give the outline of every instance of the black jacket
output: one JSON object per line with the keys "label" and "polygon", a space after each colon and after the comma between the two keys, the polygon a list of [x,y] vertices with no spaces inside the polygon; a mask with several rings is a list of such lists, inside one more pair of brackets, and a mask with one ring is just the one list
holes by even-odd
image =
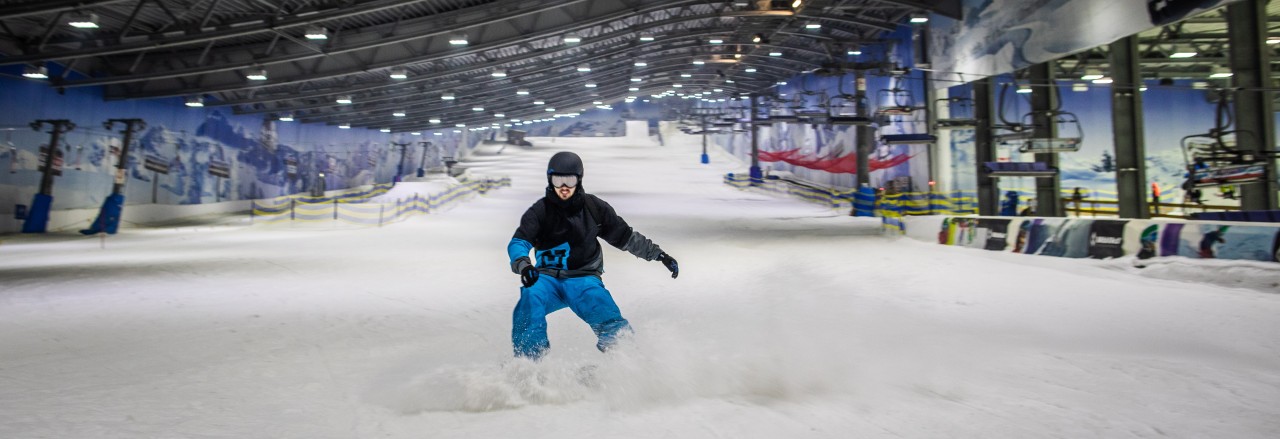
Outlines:
{"label": "black jacket", "polygon": [[533,204],[524,214],[508,248],[512,271],[518,274],[529,262],[522,258],[535,249],[535,264],[541,273],[563,278],[603,274],[603,259],[598,237],[617,248],[649,261],[655,260],[662,252],[660,247],[638,232],[634,231],[614,210],[609,204],[591,194],[584,193],[581,186],[569,200],[561,200],[548,186],[546,196]]}

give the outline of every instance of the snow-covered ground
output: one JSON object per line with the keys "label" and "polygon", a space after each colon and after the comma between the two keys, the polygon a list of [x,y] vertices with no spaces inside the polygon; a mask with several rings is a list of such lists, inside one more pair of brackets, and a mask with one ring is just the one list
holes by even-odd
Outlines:
{"label": "snow-covered ground", "polygon": [[[475,175],[511,175],[514,185],[437,214],[419,216],[384,228],[252,226],[237,218],[206,226],[127,229],[104,241],[67,235],[4,237],[0,245],[0,437],[7,438],[703,438],[1000,438],[1091,437],[1280,438],[1280,294],[1150,277],[1112,263],[987,252],[879,236],[879,223],[842,216],[810,203],[734,190],[720,176],[742,166],[716,154],[711,165],[698,165],[698,143],[670,138],[667,146],[626,144],[616,139],[531,139],[538,147],[475,155],[466,165]],[[609,201],[625,219],[681,261],[681,276],[673,280],[660,265],[607,249],[605,282],[636,330],[635,338],[608,356],[595,351],[591,330],[566,309],[550,316],[551,354],[538,365],[510,359],[510,313],[518,297],[518,276],[510,274],[504,249],[523,211],[543,193],[545,160],[559,149],[573,149],[586,159],[585,189]]]}

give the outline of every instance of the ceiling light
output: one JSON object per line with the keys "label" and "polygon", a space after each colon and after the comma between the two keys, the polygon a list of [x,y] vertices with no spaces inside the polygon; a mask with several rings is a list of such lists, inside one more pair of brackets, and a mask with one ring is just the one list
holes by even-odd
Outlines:
{"label": "ceiling light", "polygon": [[1072,88],[1072,92],[1088,92],[1088,84],[1081,82],[1076,82],[1078,83],[1073,83]]}
{"label": "ceiling light", "polygon": [[519,90],[518,88],[516,94],[519,95],[527,95],[529,94],[529,90],[524,88],[520,88]]}
{"label": "ceiling light", "polygon": [[468,45],[468,37],[464,34],[453,35],[449,40],[449,44],[457,46]]}
{"label": "ceiling light", "polygon": [[282,113],[278,118],[279,121],[286,122],[291,122],[295,120],[294,116],[290,113]]}
{"label": "ceiling light", "polygon": [[642,78],[637,76],[634,76],[630,78],[631,83],[632,82],[642,82]]}
{"label": "ceiling light", "polygon": [[397,110],[393,112],[393,116],[396,117],[405,117],[407,114],[405,110]]}
{"label": "ceiling light", "polygon": [[429,119],[428,122],[434,124],[438,124],[442,123],[442,120],[440,118],[436,117],[433,117]]}
{"label": "ceiling light", "polygon": [[764,37],[762,34],[756,33],[758,34],[753,35],[752,40],[753,43],[760,43],[764,41]]}
{"label": "ceiling light", "polygon": [[708,41],[711,44],[723,44],[724,40],[721,38],[713,38]]}
{"label": "ceiling light", "polygon": [[505,114],[503,113],[496,113],[493,115],[497,118],[501,118],[505,117]]}
{"label": "ceiling light", "polygon": [[580,43],[582,40],[582,38],[576,34],[571,33],[567,34],[563,37],[563,42],[568,43]]}
{"label": "ceiling light", "polygon": [[1179,48],[1175,48],[1173,53],[1168,58],[1178,59],[1195,57],[1198,53],[1193,49]]}
{"label": "ceiling light", "polygon": [[1280,37],[1268,37],[1265,41],[1265,43],[1269,45],[1280,44]]}
{"label": "ceiling light", "polygon": [[735,83],[735,81],[730,79],[726,79],[725,82],[726,83],[731,84]]}
{"label": "ceiling light", "polygon": [[1224,78],[1228,78],[1233,76],[1233,73],[1230,69],[1221,67],[1214,67],[1211,72],[1208,78],[1213,78],[1217,79]]}
{"label": "ceiling light", "polygon": [[654,35],[648,34],[640,34],[639,36],[639,40],[643,42],[647,42],[654,41],[655,39]]}
{"label": "ceiling light", "polygon": [[916,24],[927,23],[929,19],[928,15],[923,13],[911,13],[910,23]]}
{"label": "ceiling light", "polygon": [[1081,76],[1080,80],[1091,81],[1096,80],[1105,76],[1097,70],[1091,69],[1086,69],[1085,74]]}
{"label": "ceiling light", "polygon": [[193,96],[186,98],[185,103],[186,107],[203,107],[203,101],[201,96]]}
{"label": "ceiling light", "polygon": [[440,96],[442,100],[455,100],[456,96],[452,93],[444,93]]}
{"label": "ceiling light", "polygon": [[714,92],[723,92],[723,89],[718,88],[711,90]]}
{"label": "ceiling light", "polygon": [[318,26],[309,26],[306,30],[304,34],[304,38],[311,40],[324,40],[328,39],[328,31],[324,27]]}
{"label": "ceiling light", "polygon": [[484,111],[484,107],[480,106],[474,106],[473,105],[472,110],[478,112]]}
{"label": "ceiling light", "polygon": [[686,73],[682,73],[680,76],[683,78],[691,78],[692,76],[692,74]]}
{"label": "ceiling light", "polygon": [[672,86],[675,88],[681,88],[684,86],[681,84],[673,84]]}
{"label": "ceiling light", "polygon": [[249,80],[262,81],[268,79],[268,75],[266,69],[257,69],[249,72],[245,77]]}
{"label": "ceiling light", "polygon": [[783,55],[781,52],[771,52],[770,51],[769,56],[775,57],[779,57]]}
{"label": "ceiling light", "polygon": [[460,130],[452,130],[453,133],[462,133],[462,131]]}
{"label": "ceiling light", "polygon": [[380,132],[386,133],[390,133],[391,131],[391,129],[389,128],[384,128],[380,129]]}
{"label": "ceiling light", "polygon": [[535,105],[544,105],[545,103],[545,101],[541,100],[536,100],[532,103]]}
{"label": "ceiling light", "polygon": [[785,81],[779,81],[775,83],[777,84],[775,85],[783,86],[787,85],[787,82]]}
{"label": "ceiling light", "polygon": [[819,29],[821,28],[821,24],[816,22],[810,22],[803,26],[807,29]]}
{"label": "ceiling light", "polygon": [[402,67],[398,68],[393,68],[388,76],[392,79],[407,79],[408,75],[407,69]]}
{"label": "ceiling light", "polygon": [[[544,110],[547,112],[552,112],[556,111],[555,108],[549,107]],[[527,124],[528,122],[526,121],[525,123]]]}
{"label": "ceiling light", "polygon": [[1205,89],[1209,87],[1209,83],[1208,82],[1200,81],[1196,81],[1191,84],[1193,89]]}
{"label": "ceiling light", "polygon": [[1016,93],[1023,94],[1032,93],[1032,88],[1030,85],[1022,84],[1023,85],[1018,85],[1018,87],[1016,91]]}
{"label": "ceiling light", "polygon": [[628,91],[638,91],[641,90],[637,87],[629,87]]}
{"label": "ceiling light", "polygon": [[1091,81],[1095,84],[1110,84],[1114,82],[1113,78],[1107,77],[1104,77]]}
{"label": "ceiling light", "polygon": [[466,124],[464,123],[458,123],[454,125],[456,126],[454,127],[462,128],[466,127]]}
{"label": "ceiling light", "polygon": [[494,70],[491,74],[492,77],[503,78],[503,77],[507,77],[507,72],[504,70],[499,70]]}
{"label": "ceiling light", "polygon": [[801,0],[794,0],[791,5],[792,8],[799,8],[802,4],[803,1]]}
{"label": "ceiling light", "polygon": [[441,136],[444,134],[440,132],[433,132],[433,135],[436,136]]}
{"label": "ceiling light", "polygon": [[701,60],[694,60],[693,59],[692,64],[697,65],[704,65],[705,63],[705,61]]}
{"label": "ceiling light", "polygon": [[423,134],[420,132],[414,131],[416,132],[411,132],[410,134],[414,136],[420,136]]}
{"label": "ceiling light", "polygon": [[353,103],[352,98],[350,95],[341,95],[336,97],[335,102],[339,104],[351,104]]}
{"label": "ceiling light", "polygon": [[588,88],[593,88],[597,87],[597,84],[593,82],[588,82],[583,85]]}
{"label": "ceiling light", "polygon": [[859,49],[848,49],[846,53],[848,55],[855,56],[862,55],[863,52]]}
{"label": "ceiling light", "polygon": [[587,64],[582,64],[577,67],[577,71],[580,72],[589,72],[591,71],[591,67]]}
{"label": "ceiling light", "polygon": [[643,67],[647,66],[647,62],[641,61],[637,61],[633,63],[634,66],[639,67]]}
{"label": "ceiling light", "polygon": [[29,65],[24,68],[22,76],[27,78],[34,79],[48,79],[48,72],[46,67],[42,66]]}
{"label": "ceiling light", "polygon": [[744,71],[744,72],[749,73],[753,73],[757,72],[757,69],[755,68],[746,68]]}
{"label": "ceiling light", "polygon": [[339,130],[340,129],[350,129],[350,124],[346,123],[342,123],[338,125]]}
{"label": "ceiling light", "polygon": [[95,29],[99,28],[97,15],[92,13],[86,14],[74,14],[69,17],[67,21],[67,25],[80,29]]}
{"label": "ceiling light", "polygon": [[603,103],[603,101],[593,101],[593,105],[602,105]]}

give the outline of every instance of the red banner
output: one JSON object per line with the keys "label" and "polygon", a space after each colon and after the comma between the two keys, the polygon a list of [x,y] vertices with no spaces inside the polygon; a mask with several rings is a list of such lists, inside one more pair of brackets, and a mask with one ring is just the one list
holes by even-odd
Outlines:
{"label": "red banner", "polygon": [[[760,151],[759,160],[766,162],[784,162],[795,166],[835,173],[857,174],[857,158],[855,154],[849,154],[840,157],[830,158],[811,156],[804,156],[799,149],[782,151]],[[871,159],[869,165],[871,171],[886,169],[906,163],[912,156],[903,154],[884,159]]]}

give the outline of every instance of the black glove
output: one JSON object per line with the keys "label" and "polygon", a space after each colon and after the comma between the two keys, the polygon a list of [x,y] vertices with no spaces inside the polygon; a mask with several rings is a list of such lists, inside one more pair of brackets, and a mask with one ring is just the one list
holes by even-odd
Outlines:
{"label": "black glove", "polygon": [[657,260],[663,264],[672,274],[671,276],[673,279],[678,277],[679,271],[678,264],[676,260],[669,255],[664,252],[657,257]]}
{"label": "black glove", "polygon": [[534,266],[528,265],[521,270],[520,274],[522,285],[527,288],[533,286],[538,279],[540,273]]}

